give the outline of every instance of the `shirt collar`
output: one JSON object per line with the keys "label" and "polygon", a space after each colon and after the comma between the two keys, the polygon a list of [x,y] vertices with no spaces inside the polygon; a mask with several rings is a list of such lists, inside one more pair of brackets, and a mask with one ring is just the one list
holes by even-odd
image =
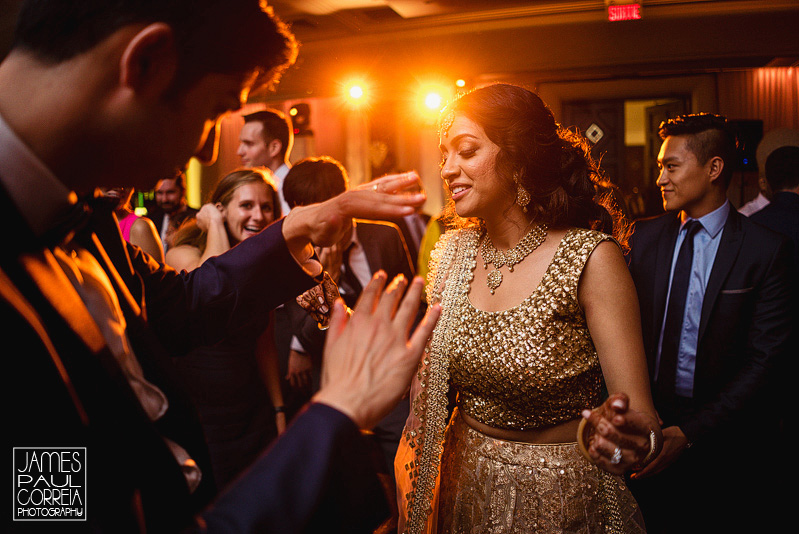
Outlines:
{"label": "shirt collar", "polygon": [[723,229],[731,209],[729,200],[725,200],[725,202],[717,209],[697,219],[693,219],[688,217],[682,222],[680,229],[690,220],[698,220],[707,233],[713,238]]}
{"label": "shirt collar", "polygon": [[348,243],[348,247],[352,246],[354,250],[358,249],[361,245],[357,235],[357,222],[354,218],[352,221],[352,230],[350,242]]}
{"label": "shirt collar", "polygon": [[16,134],[0,115],[0,183],[6,191],[35,236],[40,237],[53,227],[65,212],[77,202],[77,196],[66,187]]}

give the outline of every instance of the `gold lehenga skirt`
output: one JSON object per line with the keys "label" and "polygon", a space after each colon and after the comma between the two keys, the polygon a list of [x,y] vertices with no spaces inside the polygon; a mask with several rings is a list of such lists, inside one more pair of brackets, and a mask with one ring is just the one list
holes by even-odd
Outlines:
{"label": "gold lehenga skirt", "polygon": [[442,459],[437,515],[437,532],[442,533],[538,533],[598,533],[615,532],[634,533],[645,532],[639,508],[621,478],[610,475],[583,459],[575,443],[557,444],[531,444],[491,438],[468,426],[456,411],[446,431],[444,451]]}

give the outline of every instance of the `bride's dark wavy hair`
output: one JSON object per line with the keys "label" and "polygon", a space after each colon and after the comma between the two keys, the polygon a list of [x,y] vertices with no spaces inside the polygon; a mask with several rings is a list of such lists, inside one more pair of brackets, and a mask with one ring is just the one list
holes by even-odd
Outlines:
{"label": "bride's dark wavy hair", "polygon": [[[556,122],[551,111],[538,95],[524,88],[507,84],[496,84],[474,90],[463,95],[448,105],[442,112],[442,121],[447,122],[453,115],[462,114],[482,127],[489,139],[499,147],[494,167],[509,196],[516,196],[515,174],[521,184],[530,194],[531,200],[527,208],[535,222],[544,223],[551,227],[577,227],[601,231],[614,236],[624,248],[629,232],[629,226],[613,201],[614,187],[603,175],[598,163],[591,155],[589,142],[578,133],[565,128]],[[469,223],[459,219],[450,200],[445,213],[447,224]]]}

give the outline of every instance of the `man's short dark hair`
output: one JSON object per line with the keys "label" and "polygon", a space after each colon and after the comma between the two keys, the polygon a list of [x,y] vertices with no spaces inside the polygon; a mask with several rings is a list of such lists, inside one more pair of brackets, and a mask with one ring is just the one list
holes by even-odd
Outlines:
{"label": "man's short dark hair", "polygon": [[296,58],[297,46],[293,35],[261,0],[26,0],[21,7],[16,26],[13,48],[28,51],[40,60],[56,64],[88,51],[121,28],[130,24],[164,22],[174,30],[179,59],[178,71],[173,91],[190,86],[208,73],[241,74],[258,73],[254,88],[271,85]]}
{"label": "man's short dark hair", "polygon": [[166,178],[162,178],[156,185],[156,186],[165,180],[170,180],[174,181],[176,186],[183,192],[187,191],[186,190],[186,180],[185,173],[182,172],[175,175]]}
{"label": "man's short dark hair", "polygon": [[723,185],[727,187],[731,181],[737,146],[736,136],[733,128],[724,116],[706,113],[682,115],[662,122],[659,128],[659,136],[664,140],[670,136],[687,136],[687,146],[695,156],[700,164],[705,164],[712,158],[718,156],[723,160],[724,165],[721,177]]}
{"label": "man's short dark hair", "polygon": [[348,187],[348,177],[345,169],[338,161],[330,157],[324,156],[315,158],[306,158],[294,164],[285,178],[283,185],[283,197],[291,208],[325,201],[346,191]]}
{"label": "man's short dark hair", "polygon": [[766,179],[772,191],[775,192],[793,189],[799,186],[799,146],[784,146],[772,151],[767,158],[765,164],[765,173]]}
{"label": "man's short dark hair", "polygon": [[280,154],[281,159],[285,159],[286,154],[293,136],[292,125],[290,118],[280,111],[271,109],[266,109],[243,116],[245,123],[256,122],[260,122],[263,126],[263,133],[264,141],[267,143],[273,139],[279,140],[282,146]]}

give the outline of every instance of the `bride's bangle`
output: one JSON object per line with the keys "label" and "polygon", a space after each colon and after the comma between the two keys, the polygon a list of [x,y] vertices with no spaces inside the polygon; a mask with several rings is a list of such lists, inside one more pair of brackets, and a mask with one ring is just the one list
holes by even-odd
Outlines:
{"label": "bride's bangle", "polygon": [[644,467],[652,461],[656,455],[657,447],[657,436],[654,430],[650,429],[649,435],[650,445],[650,449],[646,456],[635,466],[639,469]]}

